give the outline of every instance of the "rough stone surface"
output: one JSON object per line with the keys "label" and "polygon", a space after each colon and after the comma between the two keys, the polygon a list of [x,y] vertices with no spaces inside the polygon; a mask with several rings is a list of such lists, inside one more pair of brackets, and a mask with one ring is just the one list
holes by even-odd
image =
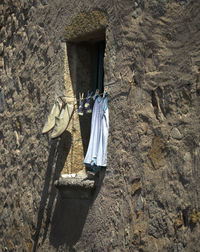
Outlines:
{"label": "rough stone surface", "polygon": [[78,178],[72,178],[68,179],[64,178],[60,178],[59,180],[55,181],[56,186],[63,186],[70,187],[74,188],[79,187],[87,189],[93,189],[94,187],[94,180],[85,180]]}
{"label": "rough stone surface", "polygon": [[[200,42],[200,1],[184,0],[116,0],[84,0],[50,0],[1,0],[0,5],[0,162],[0,251],[46,251],[50,252],[65,251],[121,251],[148,252],[153,251],[198,252],[200,245],[200,233],[198,215],[200,208],[200,174],[199,170],[200,158]],[[98,10],[106,14],[106,31],[105,72],[104,77],[106,82],[115,81],[109,88],[110,129],[108,151],[108,167],[99,174],[95,192],[91,200],[61,199],[53,183],[59,178],[64,165],[63,154],[64,137],[51,141],[49,136],[41,134],[42,127],[54,101],[56,95],[65,93],[66,89],[63,44],[66,34],[66,29],[80,13],[88,13]]]}
{"label": "rough stone surface", "polygon": [[183,136],[182,135],[178,129],[177,128],[173,128],[171,132],[171,136],[175,139],[179,140],[182,139]]}

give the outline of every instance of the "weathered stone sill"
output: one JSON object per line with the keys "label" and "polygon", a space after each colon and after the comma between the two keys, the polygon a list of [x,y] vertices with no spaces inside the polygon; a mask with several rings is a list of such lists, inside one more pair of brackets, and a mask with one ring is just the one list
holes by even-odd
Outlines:
{"label": "weathered stone sill", "polygon": [[95,182],[96,181],[87,179],[88,180],[84,180],[80,178],[62,178],[62,177],[58,179],[60,180],[56,180],[54,184],[55,186],[59,191],[59,194],[60,192],[62,198],[81,199],[87,199],[91,198],[95,189]]}

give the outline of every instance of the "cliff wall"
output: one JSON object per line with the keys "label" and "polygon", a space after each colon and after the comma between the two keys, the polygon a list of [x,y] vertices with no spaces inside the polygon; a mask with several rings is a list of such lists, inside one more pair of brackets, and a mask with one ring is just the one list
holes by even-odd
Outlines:
{"label": "cliff wall", "polygon": [[[0,224],[0,251],[123,251],[146,252],[163,251],[184,252],[199,251],[200,193],[200,174],[199,170],[200,148],[199,144],[200,102],[200,23],[199,15],[200,5],[199,1],[179,0],[119,0],[85,1],[73,0],[69,1],[53,0],[2,0],[0,6],[0,149],[0,202],[1,219]],[[66,27],[69,27],[80,13],[90,13],[97,10],[105,13],[106,22],[105,80],[114,82],[109,88],[110,131],[108,149],[108,167],[99,174],[96,190],[92,200],[62,199],[53,183],[58,179],[63,168],[69,151],[67,143],[68,138],[67,131],[58,139],[52,141],[48,135],[41,135],[42,128],[56,96],[66,94]]]}

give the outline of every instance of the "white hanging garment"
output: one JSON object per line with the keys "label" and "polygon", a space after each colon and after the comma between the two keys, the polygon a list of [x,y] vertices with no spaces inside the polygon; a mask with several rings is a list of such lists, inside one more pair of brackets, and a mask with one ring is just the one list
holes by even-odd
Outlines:
{"label": "white hanging garment", "polygon": [[104,168],[107,164],[107,144],[108,140],[109,124],[109,119],[108,102],[108,98],[107,96],[103,98],[103,97],[100,96],[96,98],[93,109],[92,115],[91,128],[89,144],[87,152],[84,160],[84,164],[87,165],[91,165],[104,166]]}

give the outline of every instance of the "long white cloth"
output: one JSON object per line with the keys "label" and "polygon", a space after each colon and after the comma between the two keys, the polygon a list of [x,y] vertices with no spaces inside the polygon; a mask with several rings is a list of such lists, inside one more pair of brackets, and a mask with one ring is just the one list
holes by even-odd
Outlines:
{"label": "long white cloth", "polygon": [[108,98],[107,96],[103,98],[101,97],[97,97],[94,104],[92,115],[91,128],[89,144],[87,152],[84,160],[84,164],[89,165],[106,166],[107,164],[107,144],[108,140],[109,124],[109,117],[108,102]]}

